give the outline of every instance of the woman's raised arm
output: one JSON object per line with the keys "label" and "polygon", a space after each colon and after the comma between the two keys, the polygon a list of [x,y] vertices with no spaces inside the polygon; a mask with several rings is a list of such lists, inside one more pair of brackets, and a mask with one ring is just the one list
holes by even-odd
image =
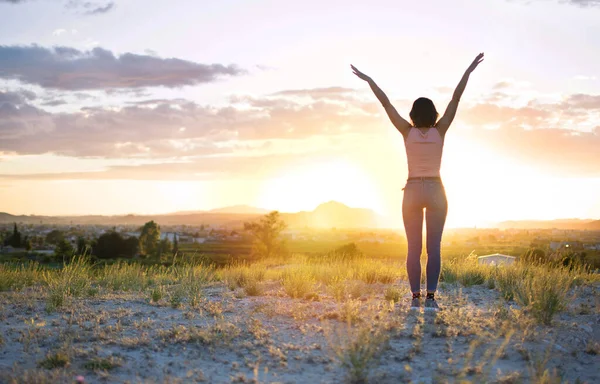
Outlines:
{"label": "woman's raised arm", "polygon": [[365,74],[361,72],[355,67],[351,65],[354,74],[361,79],[367,82],[375,95],[378,99],[384,108],[387,114],[391,121],[401,134],[406,137],[412,126],[408,121],[401,117],[389,100],[387,96],[377,85],[370,77]]}
{"label": "woman's raised arm", "polygon": [[484,57],[484,53],[480,53],[473,61],[465,72],[459,83],[454,91],[452,99],[448,105],[444,114],[441,118],[436,125],[442,134],[446,132],[450,126],[456,114],[459,102],[462,95],[468,82],[469,76],[482,61]]}

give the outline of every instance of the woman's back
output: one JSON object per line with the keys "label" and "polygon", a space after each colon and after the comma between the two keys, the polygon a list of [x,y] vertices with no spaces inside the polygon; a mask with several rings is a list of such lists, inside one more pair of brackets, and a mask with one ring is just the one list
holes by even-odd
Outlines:
{"label": "woman's back", "polygon": [[424,133],[419,129],[412,127],[405,139],[405,143],[409,173],[409,178],[416,177],[440,177],[440,170],[444,139],[441,135],[438,129],[434,127],[430,128]]}

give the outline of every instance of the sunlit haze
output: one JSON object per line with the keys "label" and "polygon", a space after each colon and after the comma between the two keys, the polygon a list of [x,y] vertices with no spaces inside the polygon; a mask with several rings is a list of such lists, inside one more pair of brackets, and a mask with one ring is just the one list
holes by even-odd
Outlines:
{"label": "sunlit haze", "polygon": [[441,172],[449,202],[448,227],[484,226],[505,220],[576,218],[600,218],[600,7],[597,2],[501,0],[431,1],[181,1],[171,2],[140,0],[98,1],[0,0],[0,211],[13,214],[64,215],[152,213],[203,210],[241,204],[287,212],[310,210],[332,199],[352,207],[370,208],[389,218],[392,226],[400,227],[402,195],[408,172],[402,136],[396,131],[367,85],[355,77],[349,68],[352,63],[376,80],[405,119],[415,98],[427,95],[442,114],[460,77],[478,52],[485,52],[485,60],[470,79],[453,124],[446,136]]}

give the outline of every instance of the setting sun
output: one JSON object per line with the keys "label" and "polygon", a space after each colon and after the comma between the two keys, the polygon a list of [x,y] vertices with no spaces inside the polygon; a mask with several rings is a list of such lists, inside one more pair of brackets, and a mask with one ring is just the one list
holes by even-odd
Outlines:
{"label": "setting sun", "polygon": [[288,212],[311,210],[321,203],[334,200],[355,207],[361,207],[370,208],[380,213],[385,211],[381,199],[379,190],[380,186],[365,172],[361,166],[355,163],[333,160],[295,169],[285,169],[278,175],[266,181],[263,185],[261,195],[258,201],[258,206]]}

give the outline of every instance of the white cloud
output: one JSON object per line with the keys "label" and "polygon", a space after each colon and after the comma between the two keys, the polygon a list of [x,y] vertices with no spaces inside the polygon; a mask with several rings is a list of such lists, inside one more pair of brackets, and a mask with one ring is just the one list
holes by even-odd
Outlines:
{"label": "white cloud", "polygon": [[592,80],[592,81],[597,79],[597,77],[595,76],[578,75],[573,77],[574,80],[580,80],[584,81],[588,80]]}

